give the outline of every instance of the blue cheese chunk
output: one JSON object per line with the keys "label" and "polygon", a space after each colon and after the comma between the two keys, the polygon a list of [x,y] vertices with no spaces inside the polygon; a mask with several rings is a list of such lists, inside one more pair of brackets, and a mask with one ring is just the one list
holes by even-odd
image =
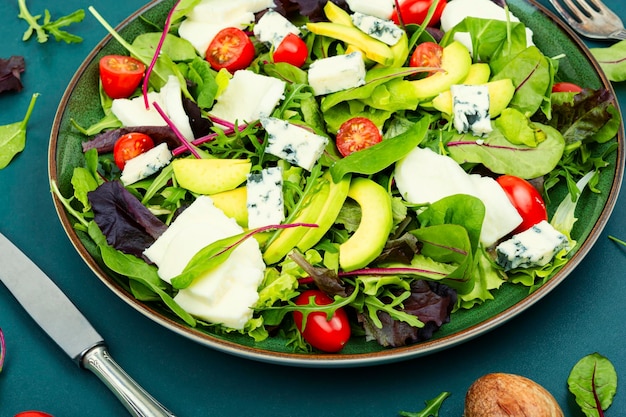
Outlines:
{"label": "blue cheese chunk", "polygon": [[268,9],[255,25],[252,31],[259,41],[271,44],[275,49],[288,34],[300,35],[300,30],[281,14],[273,9]]}
{"label": "blue cheese chunk", "polygon": [[489,111],[490,101],[488,87],[485,85],[461,85],[451,85],[451,90],[453,101],[453,120],[454,126],[459,133],[466,133],[470,132],[477,136],[481,136],[490,133],[492,129]]}
{"label": "blue cheese chunk", "polygon": [[163,143],[127,161],[125,165],[120,179],[125,186],[132,184],[148,177],[156,173],[169,164],[172,159],[172,154],[169,150],[166,143]]}
{"label": "blue cheese chunk", "polygon": [[387,20],[358,12],[354,12],[351,16],[352,21],[355,26],[363,32],[375,39],[376,39],[390,46],[394,45],[399,41],[403,34],[403,30],[396,25],[391,20]]}
{"label": "blue cheese chunk", "polygon": [[360,86],[365,84],[365,75],[366,71],[365,66],[361,52],[357,51],[346,55],[339,55],[317,60],[311,64],[308,73],[308,81],[313,90],[316,95],[321,95],[328,94],[347,89]]}
{"label": "blue cheese chunk", "polygon": [[545,220],[522,232],[517,234],[510,239],[499,244],[496,248],[497,257],[496,263],[504,268],[506,271],[517,268],[527,268],[537,266],[543,266],[550,262],[557,253],[563,249],[569,249],[569,242],[567,237],[558,231]]}
{"label": "blue cheese chunk", "polygon": [[260,173],[252,173],[248,175],[246,187],[247,194],[248,228],[252,229],[272,225],[280,224],[285,218],[284,212],[283,183],[282,170],[277,167],[263,169]]}
{"label": "blue cheese chunk", "polygon": [[293,165],[297,165],[309,171],[311,170],[323,153],[325,148],[328,143],[328,138],[314,133],[304,128],[289,123],[283,120],[275,118],[262,118],[260,122],[268,134],[268,143],[266,148],[266,152],[285,160]]}

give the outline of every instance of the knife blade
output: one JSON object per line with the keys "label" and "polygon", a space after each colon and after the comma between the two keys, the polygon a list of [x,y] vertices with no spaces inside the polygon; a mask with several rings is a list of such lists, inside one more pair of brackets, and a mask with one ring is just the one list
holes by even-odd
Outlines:
{"label": "knife blade", "polygon": [[0,279],[26,311],[69,357],[73,359],[80,367],[91,371],[107,386],[133,416],[140,417],[174,417],[174,415],[156,400],[132,379],[111,357],[103,338],[69,299],[43,271],[6,237],[0,232]]}

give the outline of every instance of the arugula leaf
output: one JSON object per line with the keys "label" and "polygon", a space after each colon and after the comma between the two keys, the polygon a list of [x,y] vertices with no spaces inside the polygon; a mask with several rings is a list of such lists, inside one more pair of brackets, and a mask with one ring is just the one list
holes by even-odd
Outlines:
{"label": "arugula leaf", "polygon": [[24,41],[29,40],[34,33],[39,43],[43,43],[47,42],[49,38],[49,34],[53,35],[56,41],[63,41],[67,43],[78,43],[82,42],[82,38],[61,29],[74,23],[81,22],[84,18],[85,14],[83,9],[77,10],[70,14],[53,21],[48,8],[44,12],[44,19],[42,24],[39,23],[40,15],[33,16],[29,11],[24,0],[18,0],[20,12],[18,17],[24,20],[29,24],[29,28],[25,32],[22,39]]}
{"label": "arugula leaf", "polygon": [[32,97],[24,119],[22,121],[2,126],[0,126],[0,169],[5,168],[11,161],[15,155],[16,155],[24,149],[26,140],[26,130],[28,121],[31,115],[37,98],[40,95],[36,92]]}
{"label": "arugula leaf", "polygon": [[412,412],[400,411],[398,416],[407,417],[438,417],[441,406],[446,398],[450,396],[450,392],[442,392],[436,397],[426,402],[426,408],[419,412]]}
{"label": "arugula leaf", "polygon": [[617,388],[617,374],[615,369],[611,362],[605,357],[597,353],[593,353],[584,357],[573,367],[567,380],[569,390],[575,396],[576,402],[587,417],[604,417],[604,411],[610,407]]}

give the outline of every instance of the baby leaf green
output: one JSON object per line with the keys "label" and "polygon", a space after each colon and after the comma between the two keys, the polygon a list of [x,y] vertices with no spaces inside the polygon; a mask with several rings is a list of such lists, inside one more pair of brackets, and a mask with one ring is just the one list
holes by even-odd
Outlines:
{"label": "baby leaf green", "polygon": [[25,117],[22,121],[2,126],[0,126],[0,169],[5,168],[17,154],[24,149],[26,140],[26,128],[37,98],[40,95],[36,92],[32,97],[27,111]]}
{"label": "baby leaf green", "polygon": [[613,400],[617,387],[617,374],[615,369],[611,362],[605,357],[597,353],[593,353],[582,358],[572,369],[567,381],[570,392],[575,396],[576,402],[587,417],[604,417],[603,411],[609,408]]}

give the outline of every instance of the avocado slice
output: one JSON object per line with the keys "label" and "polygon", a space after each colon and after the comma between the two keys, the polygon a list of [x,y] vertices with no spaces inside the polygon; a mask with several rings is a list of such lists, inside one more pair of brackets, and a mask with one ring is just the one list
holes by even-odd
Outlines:
{"label": "avocado slice", "polygon": [[359,226],[352,236],[339,247],[339,263],[341,270],[350,271],[364,267],[381,254],[393,225],[393,221],[390,195],[384,188],[372,180],[360,177],[352,180],[348,194],[348,197],[353,199],[360,205],[362,213]]}
{"label": "avocado slice", "polygon": [[234,189],[246,181],[248,175],[251,169],[251,162],[247,159],[194,159],[187,158],[174,160],[172,163],[173,170],[176,180],[181,187],[198,194],[213,194]]}
{"label": "avocado slice", "polygon": [[[485,84],[488,88],[489,92],[490,106],[489,110],[490,118],[495,118],[506,108],[512,99],[515,92],[515,87],[513,84],[511,79],[502,79],[495,81],[489,82]],[[453,111],[452,95],[450,90],[443,92],[433,99],[432,104],[435,109],[448,115],[452,115]]]}
{"label": "avocado slice", "polygon": [[244,228],[247,227],[248,220],[247,199],[247,191],[245,185],[231,190],[221,192],[210,196],[213,201],[214,206],[220,209],[225,213],[227,217],[234,218],[237,223]]}
{"label": "avocado slice", "polygon": [[338,183],[334,183],[328,171],[322,176],[329,181],[330,190],[325,203],[323,207],[320,211],[315,222],[319,227],[308,229],[297,245],[298,249],[303,252],[309,249],[319,242],[334,223],[346,199],[350,188],[351,176],[349,175],[344,176]]}
{"label": "avocado slice", "polygon": [[459,42],[455,41],[443,48],[441,63],[441,67],[442,71],[437,72],[425,78],[411,81],[412,86],[415,88],[416,96],[421,99],[427,100],[444,91],[449,90],[452,85],[461,83],[467,76],[473,62],[468,49]]}
{"label": "avocado slice", "polygon": [[331,1],[328,1],[324,7],[324,12],[328,20],[331,22],[348,26],[354,26],[350,14],[337,5]]}
{"label": "avocado slice", "polygon": [[491,73],[491,69],[487,63],[475,63],[470,66],[470,69],[466,77],[461,84],[470,85],[479,85],[487,83],[489,81]]}

